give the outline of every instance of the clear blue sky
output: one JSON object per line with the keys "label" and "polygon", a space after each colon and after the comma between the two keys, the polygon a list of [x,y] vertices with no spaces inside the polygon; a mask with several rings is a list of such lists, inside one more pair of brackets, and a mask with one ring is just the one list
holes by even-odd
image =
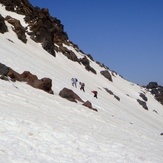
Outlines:
{"label": "clear blue sky", "polygon": [[42,8],[48,8],[51,16],[58,18],[64,26],[64,30],[68,35],[70,40],[79,46],[80,49],[87,54],[91,54],[96,61],[103,63],[111,69],[115,71],[129,81],[142,85],[147,85],[149,82],[154,81],[163,86],[163,0],[29,0],[32,5]]}

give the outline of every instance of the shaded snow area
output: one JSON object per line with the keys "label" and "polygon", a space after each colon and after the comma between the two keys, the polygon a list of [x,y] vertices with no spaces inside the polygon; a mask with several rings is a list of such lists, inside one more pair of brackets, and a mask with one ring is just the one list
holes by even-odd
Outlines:
{"label": "shaded snow area", "polygon": [[[49,94],[41,90],[33,88],[25,83],[0,80],[0,163],[163,163],[163,137],[159,134],[163,132],[163,106],[155,100],[153,96],[143,88],[122,78],[116,74],[112,75],[113,82],[109,81],[100,74],[100,71],[105,69],[98,66],[94,61],[90,61],[90,65],[97,71],[96,75],[86,70],[84,66],[67,59],[62,53],[56,53],[56,57],[52,56],[43,49],[41,45],[34,42],[29,38],[26,44],[17,39],[16,35],[12,30],[11,25],[6,22],[9,32],[0,35],[0,62],[20,73],[24,71],[29,71],[33,74],[37,75],[39,79],[45,77],[51,78],[54,95]],[[65,87],[71,89],[85,101],[89,100],[98,111],[98,113],[85,107],[80,102],[74,103],[60,97],[59,92]],[[72,76],[76,78],[81,82],[85,82],[85,92],[80,91],[78,83],[77,88],[72,86],[71,81]],[[137,98],[141,100],[140,93],[143,93],[148,99],[147,103],[148,110],[146,110],[137,102]],[[7,11],[0,4],[0,14],[4,16],[12,13]],[[27,25],[23,22],[23,16],[13,14],[15,18],[19,19],[24,26]],[[114,94],[120,98],[120,102],[112,95],[107,92],[104,88],[111,90]],[[94,90],[98,91],[98,99],[94,98],[91,92]],[[79,58],[83,55],[77,52],[71,47],[67,47],[74,51]]]}

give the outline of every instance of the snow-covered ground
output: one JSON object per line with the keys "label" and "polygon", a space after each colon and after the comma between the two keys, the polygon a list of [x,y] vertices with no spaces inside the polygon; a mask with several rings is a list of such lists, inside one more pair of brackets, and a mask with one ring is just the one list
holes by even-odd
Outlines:
{"label": "snow-covered ground", "polygon": [[[61,53],[57,53],[55,58],[42,49],[41,45],[34,42],[28,37],[27,45],[18,40],[16,35],[12,30],[11,25],[6,22],[10,31],[0,35],[0,62],[20,73],[24,71],[29,71],[40,78],[47,77],[52,78],[54,95],[49,94],[41,90],[33,88],[25,83],[6,81],[0,80],[0,163],[163,163],[163,137],[159,134],[163,132],[163,106],[156,101],[152,95],[143,88],[135,84],[123,79],[118,75],[114,74],[113,79],[113,83],[109,81],[99,73],[103,68],[99,67],[95,62],[91,61],[91,66],[97,71],[96,75],[85,70],[84,66],[69,60]],[[69,102],[58,95],[64,87],[71,89],[81,97],[85,101],[89,100],[98,111],[98,113],[85,107],[78,103]],[[71,77],[75,77],[80,81],[85,83],[85,92],[80,91],[79,86],[75,89],[71,84]],[[139,93],[144,93],[148,99],[147,104],[149,111],[145,110],[138,104],[137,99],[141,99]],[[0,4],[0,15],[5,16],[11,13],[7,11]],[[103,88],[107,88],[120,98],[120,102],[112,96]],[[23,25],[27,25],[23,21],[23,16],[12,13],[16,19],[20,19]],[[92,90],[98,90],[98,99],[93,97]],[[72,47],[67,47],[76,53],[78,57],[81,57],[81,53],[77,53]]]}

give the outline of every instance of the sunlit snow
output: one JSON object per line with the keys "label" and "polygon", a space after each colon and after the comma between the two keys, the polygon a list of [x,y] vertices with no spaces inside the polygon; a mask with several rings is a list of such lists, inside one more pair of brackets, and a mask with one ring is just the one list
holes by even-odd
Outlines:
{"label": "sunlit snow", "polygon": [[[0,163],[163,163],[163,137],[159,134],[163,132],[163,106],[155,100],[153,96],[143,88],[122,78],[114,73],[112,82],[103,77],[99,72],[104,69],[100,67],[94,62],[90,60],[92,67],[97,71],[96,75],[86,70],[84,66],[67,59],[62,53],[56,53],[56,58],[45,51],[40,44],[36,43],[29,38],[26,44],[20,41],[12,30],[11,25],[6,22],[9,32],[0,35],[0,62],[20,73],[24,71],[29,71],[33,74],[37,75],[39,79],[45,77],[51,78],[52,80],[54,95],[49,94],[41,90],[33,88],[25,83],[15,82],[0,80]],[[81,97],[85,101],[89,100],[98,111],[98,113],[85,107],[80,102],[76,103],[70,102],[60,97],[59,92],[65,87],[71,89]],[[9,15],[13,16],[21,21],[22,25],[27,26],[23,21],[23,16],[17,15],[7,11],[0,4],[0,13],[3,16]],[[85,92],[80,91],[79,86],[75,89],[70,82],[72,77],[76,78],[80,81],[85,83]],[[141,99],[139,93],[144,93],[148,99],[147,104],[149,111],[145,110],[138,104],[137,99]],[[120,98],[120,102],[107,92],[104,88],[107,88]],[[98,99],[94,98],[91,91],[98,90]],[[75,52],[78,57],[82,57],[82,53],[77,52],[71,47],[67,47]]]}

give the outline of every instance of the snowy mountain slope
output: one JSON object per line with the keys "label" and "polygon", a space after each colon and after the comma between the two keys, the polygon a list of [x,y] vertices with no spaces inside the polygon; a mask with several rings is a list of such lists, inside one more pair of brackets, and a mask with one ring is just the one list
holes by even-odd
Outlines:
{"label": "snowy mountain slope", "polygon": [[[38,44],[33,41],[27,36],[28,40],[26,44],[20,41],[12,30],[12,26],[6,22],[9,32],[0,35],[1,42],[0,45],[0,62],[20,73],[24,71],[29,71],[38,76],[38,78],[48,77],[52,79],[53,83],[52,89],[54,90],[54,96],[43,91],[35,89],[25,83],[15,82],[16,83],[0,80],[0,163],[18,162],[57,163],[110,163],[139,163],[144,162],[161,163],[163,160],[163,137],[159,135],[163,130],[163,106],[155,100],[153,96],[143,88],[135,84],[125,80],[118,75],[114,74],[113,79],[113,83],[109,81],[100,74],[100,71],[105,69],[98,66],[95,62],[91,61],[91,66],[97,71],[96,75],[86,70],[84,66],[67,59],[62,53],[57,53],[56,58],[48,53]],[[98,112],[92,111],[78,103],[69,102],[58,95],[64,87],[71,89],[81,97],[85,101],[89,100]],[[71,77],[75,77],[80,81],[86,84],[85,93],[78,88],[71,87]],[[0,13],[2,16],[11,15],[21,21],[22,25],[26,26],[23,20],[23,16],[7,11],[0,5]],[[149,111],[144,109],[138,104],[137,99],[141,99],[139,93],[144,93],[148,99],[147,104]],[[120,98],[120,102],[107,92],[104,88],[107,88]],[[98,99],[93,98],[92,90],[98,90]],[[67,47],[75,52],[80,59],[81,54],[71,47]]]}

